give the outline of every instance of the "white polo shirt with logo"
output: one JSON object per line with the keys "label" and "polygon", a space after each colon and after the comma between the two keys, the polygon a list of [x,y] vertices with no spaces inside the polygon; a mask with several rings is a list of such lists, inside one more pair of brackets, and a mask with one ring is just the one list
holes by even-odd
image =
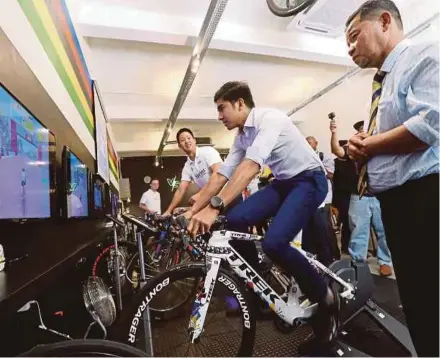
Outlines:
{"label": "white polo shirt with logo", "polygon": [[149,210],[153,211],[158,214],[161,214],[161,202],[160,193],[151,189],[147,190],[149,191],[144,192],[141,198],[140,203],[146,205]]}
{"label": "white polo shirt with logo", "polygon": [[212,173],[210,167],[215,164],[223,162],[218,151],[212,147],[197,147],[196,151],[196,155],[194,161],[189,158],[189,156],[187,160],[182,171],[182,176],[181,180],[190,182],[193,181],[200,189],[207,184]]}

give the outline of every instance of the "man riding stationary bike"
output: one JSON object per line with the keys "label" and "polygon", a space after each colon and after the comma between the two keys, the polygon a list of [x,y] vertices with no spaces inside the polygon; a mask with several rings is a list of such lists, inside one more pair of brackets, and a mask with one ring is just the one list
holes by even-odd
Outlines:
{"label": "man riding stationary bike", "polygon": [[[334,337],[337,330],[337,318],[338,311],[333,294],[323,279],[302,254],[290,246],[290,242],[306,224],[323,201],[328,191],[325,171],[319,158],[289,117],[280,111],[268,108],[256,108],[248,84],[241,82],[227,82],[216,93],[214,99],[217,106],[219,120],[230,130],[239,128],[229,154],[217,173],[213,173],[207,185],[201,190],[197,201],[185,215],[190,222],[187,230],[193,235],[207,232],[219,214],[242,192],[264,164],[268,164],[275,178],[270,184],[230,211],[226,214],[228,229],[240,232],[247,232],[249,228],[272,216],[274,220],[266,233],[262,246],[266,255],[295,278],[301,290],[310,300],[318,303],[319,309],[312,322],[314,333],[300,348],[302,353],[307,353],[316,347],[327,345]],[[242,245],[249,264],[256,265],[256,246]],[[253,244],[242,240],[240,244]]]}

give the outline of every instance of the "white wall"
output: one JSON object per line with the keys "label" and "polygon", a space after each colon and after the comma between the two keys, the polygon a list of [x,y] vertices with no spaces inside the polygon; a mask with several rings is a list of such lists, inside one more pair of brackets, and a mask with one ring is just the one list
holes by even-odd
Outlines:
{"label": "white wall", "polygon": [[371,100],[371,90],[372,80],[375,70],[365,70],[327,93],[323,96],[297,112],[292,117],[292,119],[304,121],[297,126],[305,136],[313,136],[318,140],[320,150],[325,152],[330,153],[330,139],[329,122],[328,113],[335,112],[338,129],[339,139],[348,139],[354,133],[353,124],[368,117]]}
{"label": "white wall", "polygon": [[[352,126],[355,122],[365,119],[369,112],[371,85],[372,78],[374,71],[366,71],[359,74],[299,111],[290,118],[295,121],[302,121],[297,126],[305,136],[314,135],[320,143],[320,150],[330,152],[330,138],[328,112],[335,112],[340,129],[340,139],[346,139],[355,132]],[[164,122],[112,122],[112,127],[118,147],[119,153],[140,151],[154,154],[158,147],[164,130]],[[210,122],[202,121],[185,121],[178,121],[169,139],[174,140],[175,133],[182,127],[188,127],[192,129],[196,136],[207,136],[211,137],[215,147],[221,149],[230,148],[235,132],[229,131],[219,122],[214,120]],[[177,149],[177,146],[166,146],[165,152]]]}

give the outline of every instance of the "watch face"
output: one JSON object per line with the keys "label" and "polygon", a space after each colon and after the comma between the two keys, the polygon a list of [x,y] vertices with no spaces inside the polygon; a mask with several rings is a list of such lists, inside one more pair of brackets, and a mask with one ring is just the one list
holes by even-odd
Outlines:
{"label": "watch face", "polygon": [[216,196],[211,199],[211,205],[215,208],[220,208],[221,204],[222,204],[222,200],[218,197]]}

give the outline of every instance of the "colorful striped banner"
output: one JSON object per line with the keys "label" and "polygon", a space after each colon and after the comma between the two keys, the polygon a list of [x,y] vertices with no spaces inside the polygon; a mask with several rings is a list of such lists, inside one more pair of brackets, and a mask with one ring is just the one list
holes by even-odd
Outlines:
{"label": "colorful striped banner", "polygon": [[120,177],[119,176],[119,159],[115,151],[113,146],[109,135],[107,131],[107,142],[109,158],[109,164],[110,170],[113,174],[116,180],[119,181]]}
{"label": "colorful striped banner", "polygon": [[93,100],[92,91],[92,83],[78,39],[72,23],[68,9],[65,0],[17,0],[29,21],[41,43],[45,51],[56,70],[65,87],[89,131],[92,136],[94,136],[94,122],[92,110],[92,104]]}

